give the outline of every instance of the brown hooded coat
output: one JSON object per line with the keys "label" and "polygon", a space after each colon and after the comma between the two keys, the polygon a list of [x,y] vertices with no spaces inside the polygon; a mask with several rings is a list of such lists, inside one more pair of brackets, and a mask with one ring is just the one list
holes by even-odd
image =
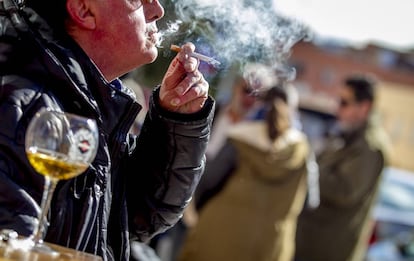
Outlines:
{"label": "brown hooded coat", "polygon": [[236,147],[238,154],[238,166],[221,192],[212,199],[207,204],[201,211],[198,224],[190,231],[182,250],[181,260],[202,261],[227,261],[231,260],[244,261],[290,261],[294,253],[294,240],[297,217],[303,207],[306,196],[306,161],[309,151],[307,139],[302,133],[294,129],[290,129],[273,143],[267,137],[266,128],[264,122],[245,122],[239,124],[230,130],[229,139]]}

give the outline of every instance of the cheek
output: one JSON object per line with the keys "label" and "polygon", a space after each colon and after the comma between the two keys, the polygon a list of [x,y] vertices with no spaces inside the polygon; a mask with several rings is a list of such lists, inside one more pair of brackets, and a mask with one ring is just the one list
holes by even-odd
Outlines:
{"label": "cheek", "polygon": [[142,13],[138,14],[134,14],[134,15],[129,17],[128,22],[126,30],[125,28],[126,37],[132,39],[130,40],[135,39],[136,44],[143,43],[145,42],[147,36],[146,33],[146,24],[145,19]]}
{"label": "cheek", "polygon": [[[145,34],[145,30],[146,26],[144,13],[143,12],[143,8],[134,9],[130,6],[126,6],[117,4],[113,4],[109,9],[106,17],[104,17],[102,22],[105,23],[106,28],[111,31],[112,35],[115,35],[119,44],[123,41],[136,39],[138,35],[143,38]],[[117,9],[118,11],[113,12]]]}
{"label": "cheek", "polygon": [[124,20],[119,19],[115,24],[109,25],[110,29],[109,36],[113,37],[111,39],[114,50],[122,51],[125,52],[126,57],[136,56],[136,51],[140,51],[144,48],[146,36],[145,35],[145,25],[142,24],[129,18]]}
{"label": "cheek", "polygon": [[341,107],[338,111],[338,117],[340,121],[348,121],[352,118],[352,114],[349,108],[342,108],[341,110]]}

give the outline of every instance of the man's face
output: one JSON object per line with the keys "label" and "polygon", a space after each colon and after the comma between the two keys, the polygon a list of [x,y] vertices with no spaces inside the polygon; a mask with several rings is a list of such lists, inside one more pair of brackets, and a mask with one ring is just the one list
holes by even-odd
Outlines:
{"label": "man's face", "polygon": [[155,22],[164,15],[164,10],[158,0],[96,0],[95,9],[96,25],[95,36],[97,48],[100,48],[100,42],[107,52],[107,57],[112,56],[109,61],[113,63],[119,64],[119,67],[132,69],[141,65],[153,62],[156,58],[158,54],[156,46],[157,39],[156,36],[157,29]]}
{"label": "man's face", "polygon": [[366,101],[362,101],[360,102],[356,101],[353,91],[349,87],[343,86],[340,90],[338,105],[337,117],[340,125],[341,129],[345,131],[350,131],[355,129],[363,125],[367,119],[370,105],[370,102]]}

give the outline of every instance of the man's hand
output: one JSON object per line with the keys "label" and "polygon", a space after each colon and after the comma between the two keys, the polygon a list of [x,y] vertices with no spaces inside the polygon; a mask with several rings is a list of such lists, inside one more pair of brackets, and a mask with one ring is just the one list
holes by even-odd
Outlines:
{"label": "man's hand", "polygon": [[199,111],[203,106],[208,96],[209,84],[198,69],[199,61],[195,58],[190,56],[191,52],[194,52],[195,46],[191,43],[187,43],[180,48],[182,49],[172,61],[162,81],[160,92],[160,105],[167,110],[187,114]]}

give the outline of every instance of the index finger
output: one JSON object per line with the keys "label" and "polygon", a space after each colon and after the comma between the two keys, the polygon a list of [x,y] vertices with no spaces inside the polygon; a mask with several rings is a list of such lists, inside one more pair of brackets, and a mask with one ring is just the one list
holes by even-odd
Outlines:
{"label": "index finger", "polygon": [[187,73],[191,73],[196,71],[198,67],[199,61],[195,58],[190,55],[195,50],[195,46],[191,43],[187,43],[181,47],[178,47],[173,50],[180,52],[175,56],[168,69],[164,81],[170,82],[174,86],[180,82],[186,75]]}

